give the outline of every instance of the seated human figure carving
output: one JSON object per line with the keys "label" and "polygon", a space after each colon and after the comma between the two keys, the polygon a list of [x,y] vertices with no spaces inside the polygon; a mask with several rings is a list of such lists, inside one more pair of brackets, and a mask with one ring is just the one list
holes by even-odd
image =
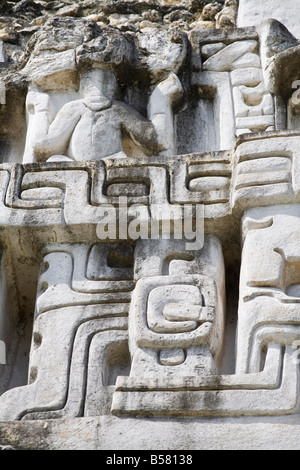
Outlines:
{"label": "seated human figure carving", "polygon": [[127,134],[141,150],[142,154],[151,155],[155,154],[168,155],[174,153],[174,124],[173,105],[182,95],[183,91],[180,81],[174,73],[170,74],[167,79],[158,84],[151,95],[148,107],[149,120],[145,118],[130,106],[123,102],[114,99],[117,88],[117,81],[113,71],[98,69],[83,71],[81,75],[80,94],[82,98],[71,101],[64,105],[51,123],[49,115],[50,95],[34,88],[27,100],[27,107],[31,106],[35,115],[39,117],[36,135],[32,144],[35,161],[58,160],[98,160],[108,157],[121,158],[126,156],[122,148],[123,132]]}

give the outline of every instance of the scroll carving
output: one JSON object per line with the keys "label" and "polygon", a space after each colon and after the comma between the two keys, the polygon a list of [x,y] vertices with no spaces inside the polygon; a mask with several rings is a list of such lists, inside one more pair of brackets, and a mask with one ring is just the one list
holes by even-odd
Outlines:
{"label": "scroll carving", "polygon": [[[299,371],[296,346],[300,340],[298,305],[300,296],[299,216],[300,192],[298,104],[292,102],[290,86],[299,72],[294,62],[287,70],[282,66],[299,55],[299,41],[281,24],[271,19],[257,28],[234,28],[238,18],[238,1],[225,1],[223,5],[208,5],[200,11],[199,2],[185,2],[177,12],[168,4],[159,12],[133,13],[140,18],[140,29],[128,22],[114,28],[119,2],[105,2],[111,24],[104,28],[101,21],[57,15],[47,22],[34,34],[18,67],[11,68],[12,49],[0,41],[0,86],[0,231],[1,261],[0,345],[5,345],[5,360],[0,357],[0,421],[92,418],[106,417],[120,424],[121,417],[142,418],[201,418],[272,417],[299,415]],[[178,28],[178,15],[184,11],[189,33]],[[159,27],[154,35],[151,23],[161,22],[172,22],[174,27]],[[190,232],[177,230],[188,219]],[[133,8],[132,2],[122,2],[122,8]],[[216,29],[201,27],[211,20]],[[199,244],[191,247],[191,234]],[[148,2],[138,2],[142,12]]]}

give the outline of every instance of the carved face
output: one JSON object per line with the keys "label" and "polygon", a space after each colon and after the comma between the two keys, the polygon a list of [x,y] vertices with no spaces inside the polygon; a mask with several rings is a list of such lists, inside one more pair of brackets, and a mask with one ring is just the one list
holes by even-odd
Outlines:
{"label": "carved face", "polygon": [[110,99],[114,98],[117,88],[117,82],[114,73],[108,70],[96,69],[86,71],[82,72],[81,77],[80,87],[80,91],[83,97],[87,97],[103,95]]}

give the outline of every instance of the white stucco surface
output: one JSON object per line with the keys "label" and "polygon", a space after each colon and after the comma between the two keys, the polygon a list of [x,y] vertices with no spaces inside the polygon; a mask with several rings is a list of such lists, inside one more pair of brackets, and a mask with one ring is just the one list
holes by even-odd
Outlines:
{"label": "white stucco surface", "polygon": [[300,38],[300,4],[298,0],[286,0],[282,1],[276,0],[265,0],[262,2],[255,0],[240,0],[238,14],[237,22],[238,27],[257,26],[264,20],[268,18],[274,18],[281,22],[298,38]]}

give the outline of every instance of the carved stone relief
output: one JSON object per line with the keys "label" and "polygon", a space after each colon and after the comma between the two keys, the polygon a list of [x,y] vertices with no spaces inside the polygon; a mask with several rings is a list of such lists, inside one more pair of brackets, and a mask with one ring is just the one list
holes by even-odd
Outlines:
{"label": "carved stone relief", "polygon": [[[207,418],[227,424],[243,419],[255,427],[260,422],[299,424],[299,343],[300,255],[298,245],[300,234],[299,106],[293,85],[299,79],[299,40],[278,20],[268,20],[249,28],[244,23],[245,2],[229,0],[199,6],[199,2],[181,2],[180,8],[168,2],[154,2],[151,11],[145,2],[101,2],[101,11],[92,17],[90,3],[66,9],[46,20],[40,18],[45,2],[31,13],[40,24],[27,39],[24,53],[0,37],[0,238],[1,253],[0,299],[0,440],[2,422],[19,421],[20,427],[55,421],[70,425],[75,422],[105,423],[109,436],[114,422],[123,434],[126,423],[150,422],[179,423],[183,417],[201,428]],[[6,4],[11,14],[20,15],[21,10]]]}
{"label": "carved stone relief", "polygon": [[[148,242],[146,250],[141,243],[137,245],[136,271],[138,279],[132,298],[129,319],[130,350],[132,359],[130,377],[161,377],[211,375],[218,373],[216,364],[222,345],[224,318],[224,271],[221,247],[217,240],[209,238],[200,252],[190,253],[185,251],[185,241],[169,244],[153,241]],[[159,264],[152,261],[151,253],[161,253]],[[142,254],[148,250],[150,259],[142,261]],[[144,265],[152,267],[151,272]]]}

